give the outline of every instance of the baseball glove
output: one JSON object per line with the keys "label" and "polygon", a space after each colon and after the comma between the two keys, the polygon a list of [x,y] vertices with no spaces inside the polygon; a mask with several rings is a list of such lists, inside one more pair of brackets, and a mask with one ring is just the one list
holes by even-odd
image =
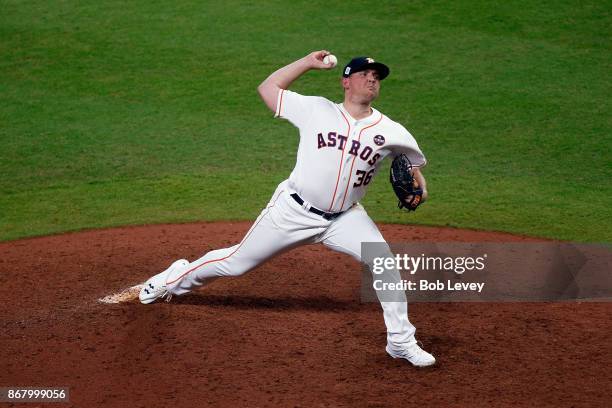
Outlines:
{"label": "baseball glove", "polygon": [[409,211],[415,211],[422,201],[423,190],[415,179],[411,171],[413,167],[408,157],[404,154],[400,154],[392,162],[390,170],[390,182],[395,193],[399,200],[398,205],[400,209],[405,208]]}

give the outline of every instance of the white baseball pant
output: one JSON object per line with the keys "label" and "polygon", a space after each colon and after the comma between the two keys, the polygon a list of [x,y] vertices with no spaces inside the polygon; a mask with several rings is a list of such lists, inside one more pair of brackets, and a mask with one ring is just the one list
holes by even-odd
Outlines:
{"label": "white baseball pant", "polygon": [[[318,215],[306,210],[307,204],[301,206],[289,195],[294,192],[288,187],[288,181],[284,181],[277,188],[270,201],[240,243],[232,247],[210,251],[201,258],[175,271],[167,280],[168,291],[176,295],[184,294],[204,285],[221,276],[239,276],[277,255],[297,246],[319,242],[336,251],[350,255],[361,262],[361,242],[385,242],[379,230],[360,204],[356,204],[339,217],[329,221]],[[415,327],[409,322],[405,295],[402,291],[397,302],[381,301],[388,341],[397,346],[403,343],[414,341]],[[399,282],[400,278],[399,271],[385,271],[393,275],[384,280]],[[384,256],[392,256],[390,251]]]}

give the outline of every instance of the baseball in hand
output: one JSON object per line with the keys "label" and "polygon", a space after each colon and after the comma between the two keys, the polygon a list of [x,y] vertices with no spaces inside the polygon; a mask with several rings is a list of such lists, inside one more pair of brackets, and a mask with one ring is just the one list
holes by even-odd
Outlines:
{"label": "baseball in hand", "polygon": [[326,65],[331,65],[332,68],[336,66],[338,61],[337,60],[336,56],[332,54],[329,54],[323,58],[323,63],[328,64]]}

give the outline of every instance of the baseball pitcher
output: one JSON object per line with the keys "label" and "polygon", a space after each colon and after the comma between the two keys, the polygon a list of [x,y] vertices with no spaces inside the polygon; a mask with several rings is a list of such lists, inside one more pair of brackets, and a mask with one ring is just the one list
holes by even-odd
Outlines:
{"label": "baseball pitcher", "polygon": [[[385,242],[377,227],[359,203],[384,159],[388,156],[395,159],[391,178],[394,189],[400,199],[400,206],[414,211],[427,197],[426,182],[420,170],[426,160],[413,136],[401,125],[372,107],[372,102],[379,96],[381,82],[391,73],[387,66],[368,57],[355,57],[343,69],[341,83],[344,90],[344,101],[338,104],[319,96],[305,96],[289,90],[291,83],[310,70],[332,69],[336,61],[327,50],[312,53],[274,72],[258,86],[258,91],[263,101],[274,113],[276,118],[288,120],[298,129],[300,139],[295,166],[288,179],[280,183],[269,202],[240,243],[228,248],[213,250],[191,263],[183,259],[176,261],[166,270],[152,277],[144,284],[139,297],[142,303],[147,304],[161,298],[169,299],[173,295],[181,295],[198,288],[218,277],[241,275],[284,251],[303,244],[321,243],[332,249],[349,255],[366,264],[372,262],[361,257],[361,242]],[[387,353],[394,358],[404,358],[417,367],[435,364],[435,358],[419,347],[415,338],[415,328],[409,321],[405,295],[402,291],[395,301],[380,301],[387,330]],[[387,279],[400,281],[399,272],[390,270]]]}

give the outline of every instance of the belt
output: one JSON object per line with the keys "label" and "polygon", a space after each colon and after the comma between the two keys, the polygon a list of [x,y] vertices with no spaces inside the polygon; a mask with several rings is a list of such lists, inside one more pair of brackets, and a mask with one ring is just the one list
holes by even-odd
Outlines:
{"label": "belt", "polygon": [[[338,217],[344,213],[344,211],[335,213],[331,213],[323,211],[314,207],[309,207],[309,211],[322,217],[327,220],[332,220]],[[303,205],[304,204],[304,200],[296,193],[292,193],[291,196],[299,205]]]}

